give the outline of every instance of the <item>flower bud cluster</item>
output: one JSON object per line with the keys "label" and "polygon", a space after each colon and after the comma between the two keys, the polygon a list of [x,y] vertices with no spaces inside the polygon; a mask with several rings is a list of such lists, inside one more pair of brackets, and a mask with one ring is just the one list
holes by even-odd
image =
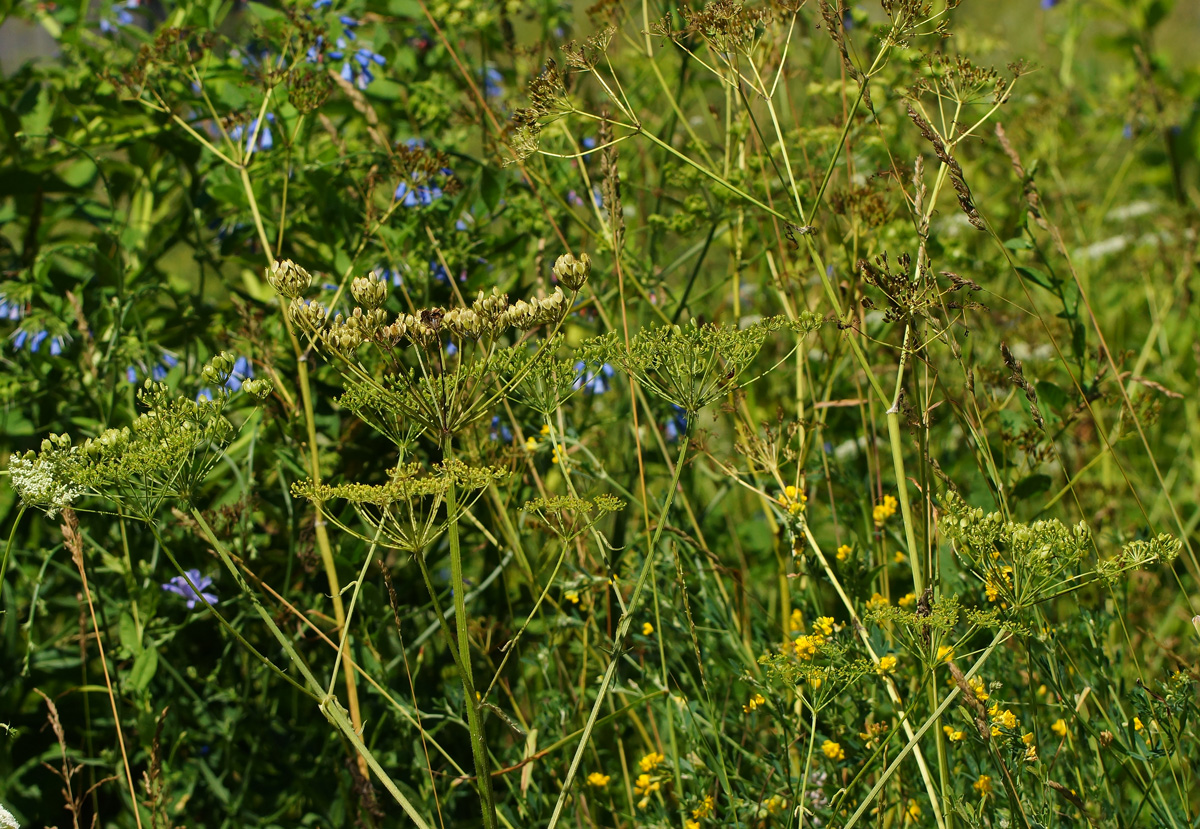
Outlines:
{"label": "flower bud cluster", "polygon": [[347,353],[353,351],[360,345],[371,338],[385,327],[387,315],[382,309],[376,308],[364,312],[362,308],[356,307],[347,319],[338,313],[330,327],[321,332],[321,336],[326,346],[336,353]]}
{"label": "flower bud cluster", "polygon": [[381,307],[387,299],[388,291],[387,285],[374,273],[369,273],[365,276],[355,278],[351,284],[351,294],[359,305],[372,310]]}
{"label": "flower bud cluster", "polygon": [[307,271],[290,260],[276,261],[267,269],[267,281],[280,295],[293,299],[300,297],[309,287],[311,283],[311,276]]}
{"label": "flower bud cluster", "polygon": [[553,267],[552,271],[558,280],[570,290],[577,291],[585,284],[590,274],[591,266],[590,257],[585,252],[578,260],[569,252],[558,257]]}
{"label": "flower bud cluster", "polygon": [[222,352],[212,358],[202,371],[202,376],[205,382],[214,385],[224,385],[231,375],[236,361],[234,357],[226,352]]}

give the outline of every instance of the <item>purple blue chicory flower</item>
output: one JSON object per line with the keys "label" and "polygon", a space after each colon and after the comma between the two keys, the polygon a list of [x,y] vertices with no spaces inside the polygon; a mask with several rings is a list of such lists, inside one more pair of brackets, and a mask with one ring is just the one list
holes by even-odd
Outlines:
{"label": "purple blue chicory flower", "polygon": [[602,364],[596,371],[592,372],[587,371],[584,361],[578,361],[574,367],[579,374],[573,384],[573,388],[577,390],[582,388],[589,394],[603,394],[610,390],[611,386],[610,379],[614,373],[613,367],[607,363]]}
{"label": "purple blue chicory flower", "polygon": [[215,605],[219,600],[217,594],[210,590],[213,581],[211,577],[201,575],[198,569],[185,570],[186,576],[176,576],[160,586],[164,591],[173,593],[185,599],[187,609],[193,609],[199,601],[209,605]]}
{"label": "purple blue chicory flower", "polygon": [[245,152],[250,153],[255,135],[257,130],[257,144],[253,147],[257,151],[270,150],[273,145],[273,136],[270,125],[276,121],[273,113],[267,113],[265,117],[267,123],[263,124],[261,130],[257,129],[259,122],[257,118],[252,121],[248,129],[244,129],[242,125],[237,125],[230,130],[230,138],[235,142],[240,142],[243,136],[246,135]]}

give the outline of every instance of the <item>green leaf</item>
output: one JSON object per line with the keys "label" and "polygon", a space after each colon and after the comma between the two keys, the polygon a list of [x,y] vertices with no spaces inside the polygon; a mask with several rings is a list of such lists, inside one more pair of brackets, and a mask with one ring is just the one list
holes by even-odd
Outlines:
{"label": "green leaf", "polygon": [[1020,275],[1040,286],[1053,291],[1057,281],[1039,269],[1025,266],[1016,266],[1016,269]]}
{"label": "green leaf", "polygon": [[118,627],[118,634],[121,645],[130,655],[140,656],[143,650],[136,624],[129,613],[124,612],[119,616]]}
{"label": "green leaf", "polygon": [[133,688],[139,692],[145,691],[157,670],[158,657],[156,648],[151,644],[148,648],[144,649],[136,658],[130,673],[130,682]]}
{"label": "green leaf", "polygon": [[480,183],[480,193],[489,211],[494,212],[503,195],[505,182],[500,171],[489,167],[483,167]]}

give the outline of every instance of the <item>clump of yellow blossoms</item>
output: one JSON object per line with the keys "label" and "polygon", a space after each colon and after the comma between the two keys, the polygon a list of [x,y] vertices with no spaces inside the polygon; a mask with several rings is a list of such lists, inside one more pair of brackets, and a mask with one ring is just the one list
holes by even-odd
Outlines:
{"label": "clump of yellow blossoms", "polygon": [[1052,724],[1051,729],[1059,738],[1066,738],[1068,731],[1068,729],[1064,719],[1060,718]]}
{"label": "clump of yellow blossoms", "polygon": [[661,786],[661,782],[652,778],[649,774],[643,773],[638,776],[635,782],[634,789],[634,794],[640,797],[637,805],[639,809],[645,809],[649,803],[650,795],[660,790]]}
{"label": "clump of yellow blossoms", "polygon": [[879,675],[886,675],[892,673],[898,664],[898,659],[894,656],[888,655],[880,658],[877,668]]}
{"label": "clump of yellow blossoms", "polygon": [[743,711],[746,713],[750,713],[756,710],[760,706],[765,705],[766,701],[764,697],[761,694],[757,693],[751,697],[747,703],[743,705]]}
{"label": "clump of yellow blossoms", "polygon": [[639,767],[642,772],[648,772],[652,771],[665,761],[665,756],[657,752],[649,752],[640,759],[639,763]]}
{"label": "clump of yellow blossoms", "polygon": [[990,695],[984,682],[977,677],[973,677],[968,680],[968,684],[974,693],[977,700],[981,702],[987,701]]}
{"label": "clump of yellow blossoms", "polygon": [[594,788],[601,788],[607,785],[611,776],[597,772],[593,772],[588,775],[587,780],[588,785]]}
{"label": "clump of yellow blossoms", "polygon": [[889,606],[890,604],[887,598],[886,598],[876,591],[867,602],[866,606],[868,610],[872,610]]}
{"label": "clump of yellow blossoms", "polygon": [[829,740],[825,740],[822,745],[822,751],[827,758],[836,762],[844,760],[845,756],[844,750],[839,743]]}
{"label": "clump of yellow blossoms", "polygon": [[880,503],[876,504],[873,509],[873,518],[874,522],[877,527],[881,526],[891,517],[895,514],[898,506],[898,502],[896,498],[890,495],[885,495]]}
{"label": "clump of yellow blossoms", "polygon": [[897,605],[903,609],[908,609],[916,603],[917,598],[915,594],[910,592],[898,600]]}
{"label": "clump of yellow blossoms", "polygon": [[943,726],[943,731],[947,738],[952,742],[958,742],[965,739],[965,733],[948,725]]}
{"label": "clump of yellow blossoms", "polygon": [[937,662],[949,662],[954,656],[954,648],[946,645],[942,645],[938,647],[937,656]]}
{"label": "clump of yellow blossoms", "polygon": [[564,599],[569,602],[573,604],[578,604],[580,600],[578,592],[574,590],[569,590],[564,593]]}
{"label": "clump of yellow blossoms", "polygon": [[654,631],[654,627],[652,623],[648,622],[645,622],[642,627],[642,631],[643,635],[648,636],[652,635]]}
{"label": "clump of yellow blossoms", "polygon": [[833,632],[833,617],[820,617],[813,624],[814,633],[798,637],[793,643],[796,655],[802,660],[807,661],[814,657],[820,647]]}
{"label": "clump of yellow blossoms", "polygon": [[790,515],[797,515],[805,510],[807,501],[807,497],[804,491],[792,485],[787,485],[781,494],[778,501]]}
{"label": "clump of yellow blossoms", "polygon": [[989,715],[992,721],[991,734],[994,737],[1001,736],[1002,729],[1012,731],[1016,729],[1019,724],[1019,720],[1013,712],[1007,709],[1001,710],[998,703],[994,703],[988,710]]}
{"label": "clump of yellow blossoms", "polygon": [[836,557],[838,561],[844,561],[848,559],[852,552],[852,546],[845,544],[841,544],[836,551]]}
{"label": "clump of yellow blossoms", "polygon": [[996,602],[1002,591],[1011,591],[1013,586],[1012,579],[1012,566],[1003,565],[994,572],[989,574],[985,581],[985,591],[988,601],[992,602]]}
{"label": "clump of yellow blossoms", "polygon": [[701,802],[692,812],[692,817],[698,820],[713,814],[715,807],[715,803],[712,795],[706,795]]}
{"label": "clump of yellow blossoms", "polygon": [[982,797],[986,797],[994,792],[992,779],[989,775],[983,774],[974,782],[973,787],[975,791],[979,793]]}

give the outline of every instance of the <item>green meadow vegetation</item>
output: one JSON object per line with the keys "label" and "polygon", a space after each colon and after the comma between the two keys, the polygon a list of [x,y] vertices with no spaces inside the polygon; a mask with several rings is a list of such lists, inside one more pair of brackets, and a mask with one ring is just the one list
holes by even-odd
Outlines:
{"label": "green meadow vegetation", "polygon": [[[0,9],[0,183],[0,827],[393,827],[575,828],[1200,827],[1197,691],[1200,678],[1200,315],[1195,306],[1200,180],[1200,67],[1194,61],[1195,10],[1163,0],[678,0],[270,0],[8,0]],[[17,60],[18,41],[50,44]]]}

